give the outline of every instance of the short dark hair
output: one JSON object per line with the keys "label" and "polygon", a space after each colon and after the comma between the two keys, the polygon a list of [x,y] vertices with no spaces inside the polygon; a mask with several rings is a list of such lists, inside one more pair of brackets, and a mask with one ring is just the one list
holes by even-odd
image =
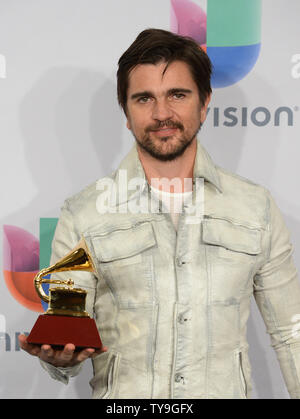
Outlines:
{"label": "short dark hair", "polygon": [[208,56],[196,41],[188,37],[181,36],[165,30],[157,29],[146,29],[139,34],[135,40],[119,59],[117,75],[117,87],[118,101],[126,115],[127,94],[129,82],[129,74],[132,69],[140,64],[156,64],[164,60],[168,65],[175,61],[182,61],[188,64],[193,78],[198,88],[200,101],[203,106],[206,99],[211,92],[210,80],[212,71],[212,65]]}

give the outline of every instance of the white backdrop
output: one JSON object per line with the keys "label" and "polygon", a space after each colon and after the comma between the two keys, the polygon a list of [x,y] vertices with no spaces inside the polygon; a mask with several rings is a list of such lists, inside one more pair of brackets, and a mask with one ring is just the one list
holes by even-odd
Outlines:
{"label": "white backdrop", "polygon": [[[131,147],[133,139],[125,126],[125,119],[117,104],[115,75],[119,56],[132,42],[139,32],[150,26],[170,30],[170,0],[164,0],[24,0],[0,0],[0,160],[1,204],[0,208],[1,236],[0,263],[2,267],[2,225],[18,226],[39,238],[39,219],[45,217],[58,217],[63,200],[112,170]],[[299,0],[262,0],[262,49],[254,69],[240,82],[229,87],[215,89],[207,121],[199,138],[217,164],[267,187],[272,193],[281,209],[292,236],[296,266],[300,266],[300,230],[299,165],[300,51]],[[92,376],[92,369],[88,360],[85,364],[81,375],[72,379],[69,387],[53,381],[34,359],[16,347],[16,334],[30,331],[38,314],[21,305],[9,292],[1,269],[0,277],[0,398],[89,398],[91,393],[88,383]],[[289,398],[263,322],[253,302],[248,333],[253,374],[254,398]],[[257,126],[250,119],[251,112],[259,107],[265,107],[271,114],[271,121],[265,126]],[[279,127],[274,125],[274,112],[282,106],[289,107],[294,121],[290,127],[282,114]],[[224,125],[224,110],[229,107],[236,107],[237,123],[231,127]],[[241,118],[241,108],[247,108],[249,117],[246,127]],[[220,124],[213,117],[215,108],[219,108]]]}

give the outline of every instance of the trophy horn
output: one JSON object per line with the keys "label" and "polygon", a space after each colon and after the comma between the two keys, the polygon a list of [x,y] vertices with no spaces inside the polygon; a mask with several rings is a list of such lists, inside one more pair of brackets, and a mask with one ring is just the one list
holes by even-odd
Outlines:
{"label": "trophy horn", "polygon": [[50,297],[43,291],[42,284],[45,283],[71,286],[75,283],[71,279],[63,281],[64,280],[55,280],[44,278],[46,275],[51,274],[55,272],[72,271],[85,271],[94,272],[95,270],[86,243],[83,237],[78,244],[65,256],[52,265],[47,268],[45,268],[38,272],[34,279],[35,288],[40,298],[44,301],[48,303],[50,302]]}

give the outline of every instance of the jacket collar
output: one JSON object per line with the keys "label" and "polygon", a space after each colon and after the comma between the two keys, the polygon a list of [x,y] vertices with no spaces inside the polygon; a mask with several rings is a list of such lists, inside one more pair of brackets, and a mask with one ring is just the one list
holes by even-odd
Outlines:
{"label": "jacket collar", "polygon": [[[118,192],[125,188],[127,188],[126,193],[122,193],[119,197],[118,204],[124,203],[136,196],[136,195],[144,192],[148,187],[146,176],[138,155],[136,142],[129,153],[124,157],[114,175],[114,179]],[[197,148],[194,169],[193,178],[201,178],[215,186],[218,191],[222,193],[222,189],[219,176],[216,167],[208,153],[201,144],[199,140],[197,140]]]}
{"label": "jacket collar", "polygon": [[194,171],[193,175],[194,179],[197,178],[203,178],[207,181],[215,186],[218,190],[218,191],[222,193],[222,189],[219,175],[215,165],[212,160],[210,156],[201,144],[199,140],[197,140],[197,149],[194,167]]}

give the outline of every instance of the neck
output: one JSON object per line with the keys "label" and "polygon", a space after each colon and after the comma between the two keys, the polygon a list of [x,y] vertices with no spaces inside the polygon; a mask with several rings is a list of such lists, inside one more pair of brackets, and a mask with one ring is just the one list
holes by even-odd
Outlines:
{"label": "neck", "polygon": [[[197,141],[195,137],[194,139],[181,156],[172,161],[163,161],[156,159],[137,145],[137,151],[147,179],[149,184],[158,189],[174,193],[186,192],[192,189],[192,182],[194,165],[197,148]],[[188,178],[188,182],[184,180]]]}

